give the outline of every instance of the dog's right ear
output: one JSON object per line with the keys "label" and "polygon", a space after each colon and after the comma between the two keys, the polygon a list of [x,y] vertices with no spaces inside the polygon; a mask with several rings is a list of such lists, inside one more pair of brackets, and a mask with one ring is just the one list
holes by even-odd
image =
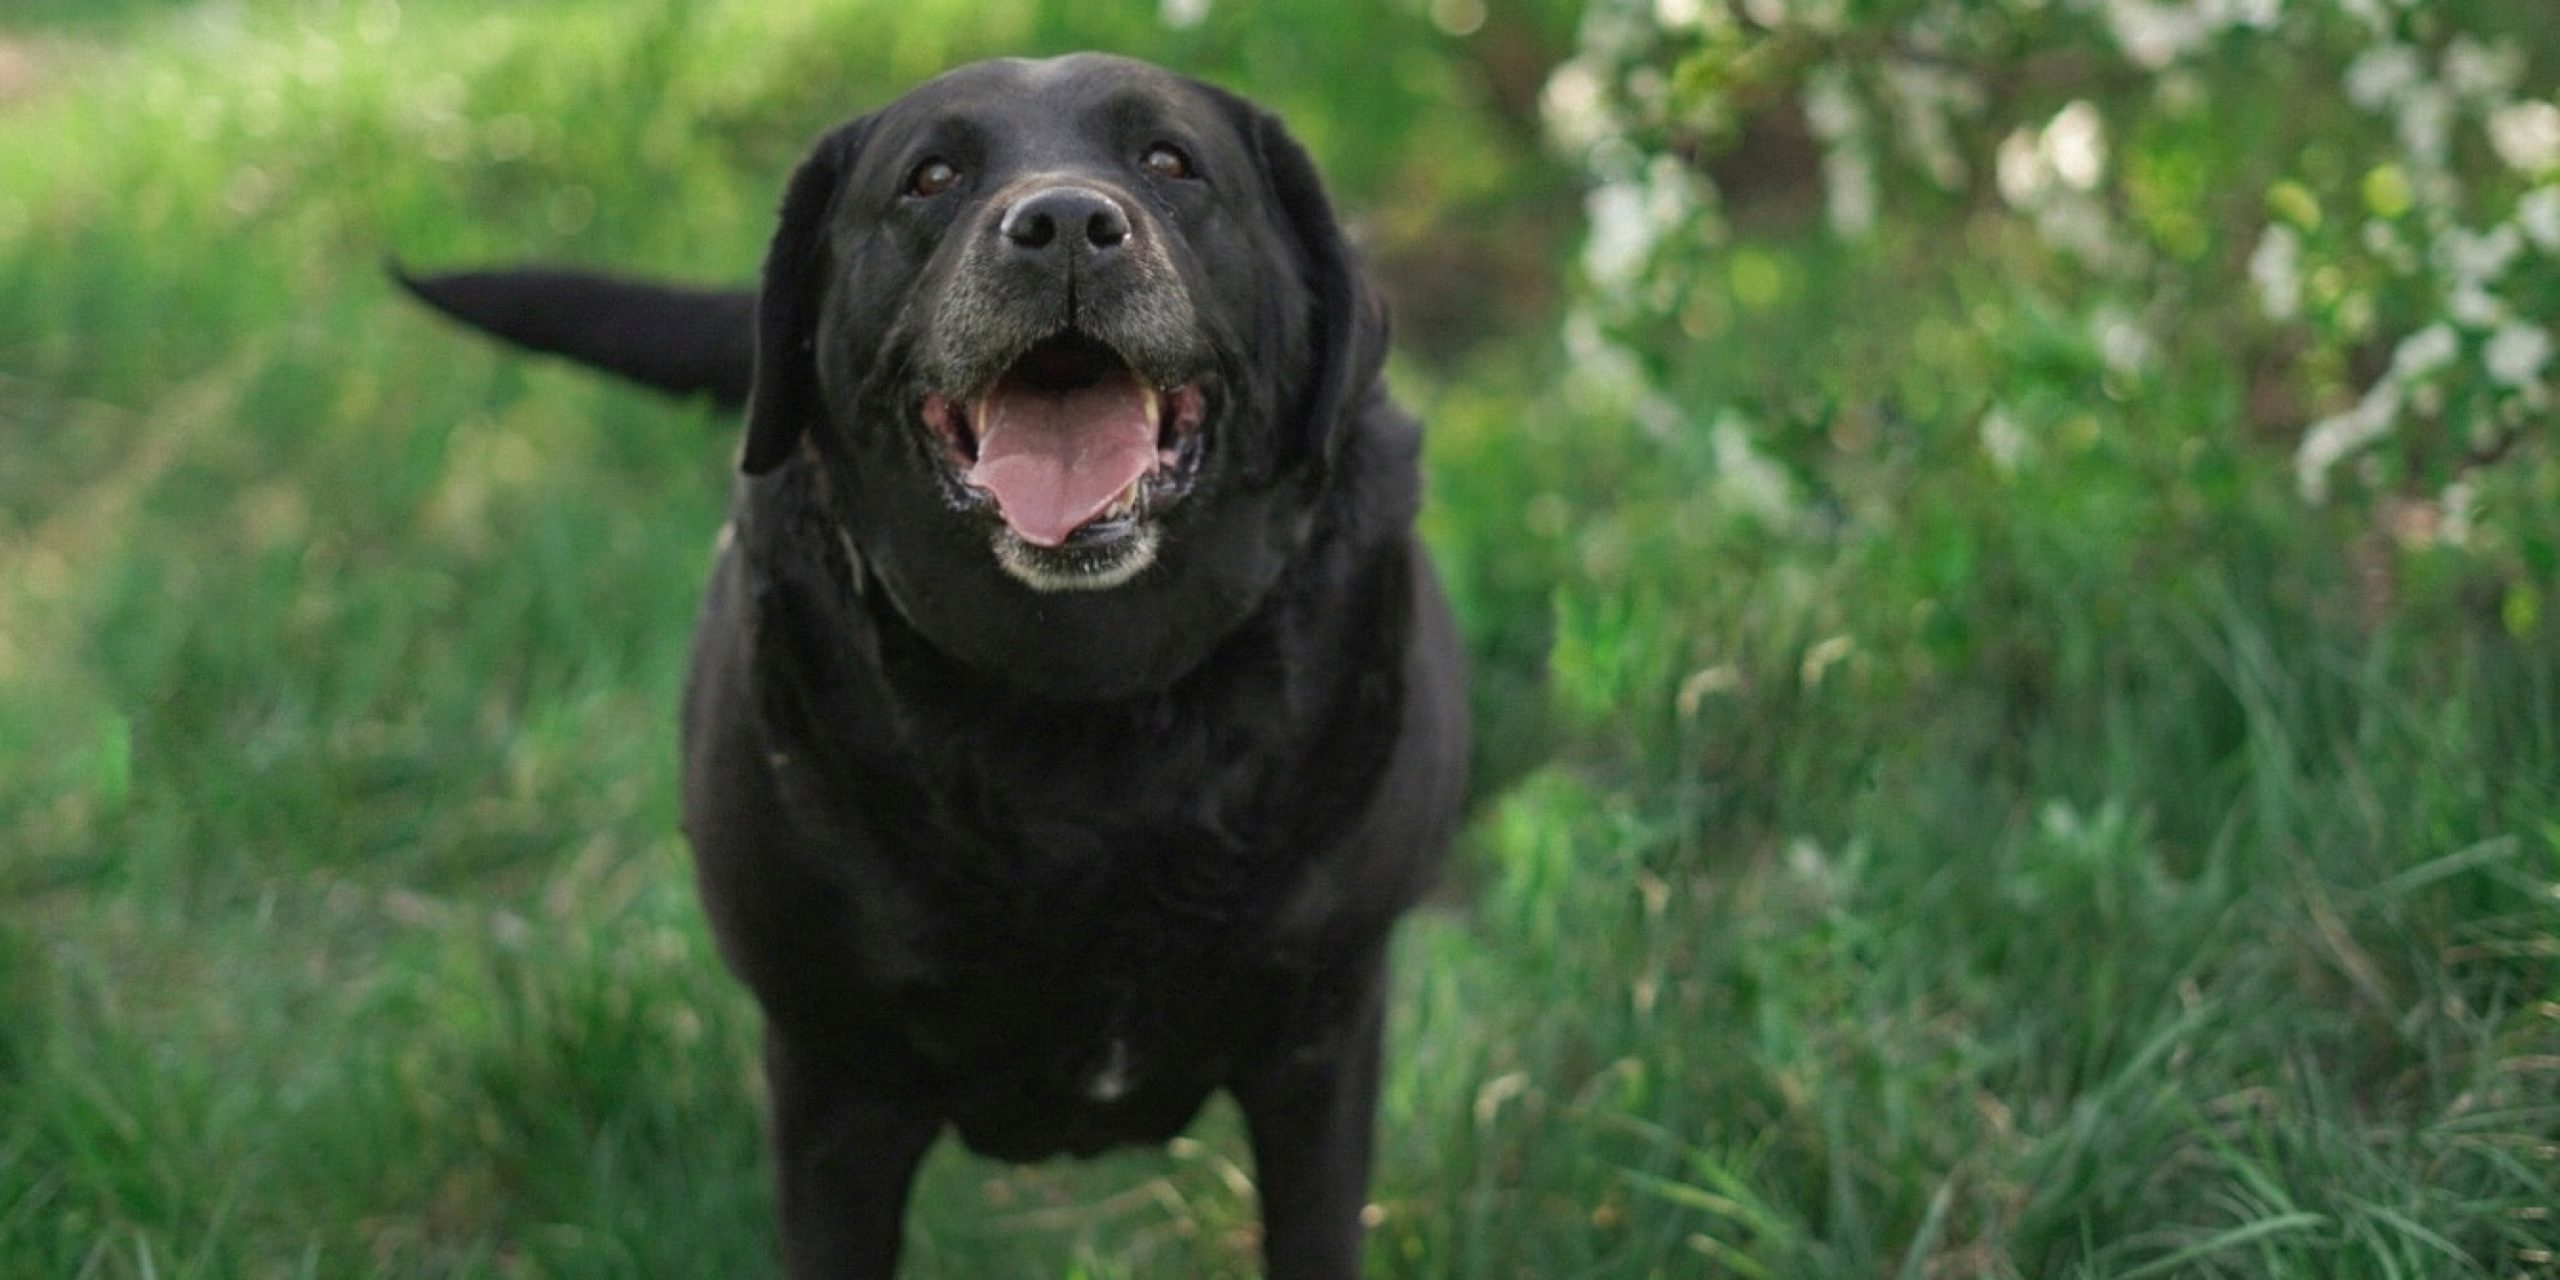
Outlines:
{"label": "dog's right ear", "polygon": [[1297,403],[1275,406],[1286,418],[1279,462],[1305,461],[1327,468],[1345,424],[1374,395],[1388,347],[1388,320],[1383,301],[1365,277],[1334,214],[1311,158],[1274,114],[1235,94],[1208,86],[1214,97],[1223,103],[1258,158],[1269,207],[1291,252],[1292,265],[1311,301],[1307,321],[1314,376]]}
{"label": "dog's right ear", "polygon": [[740,470],[759,475],[786,460],[825,411],[814,359],[818,315],[834,267],[828,249],[828,229],[837,194],[853,166],[870,123],[867,118],[845,125],[822,139],[791,177],[764,264],[755,314],[755,356]]}

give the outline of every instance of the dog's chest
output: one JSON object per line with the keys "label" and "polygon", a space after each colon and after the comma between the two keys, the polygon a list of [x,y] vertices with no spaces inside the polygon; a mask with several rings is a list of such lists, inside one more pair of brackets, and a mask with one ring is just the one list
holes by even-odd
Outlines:
{"label": "dog's chest", "polygon": [[960,854],[937,866],[921,843],[900,850],[925,865],[882,868],[859,899],[852,940],[871,976],[889,986],[898,1037],[942,1082],[947,1110],[967,1143],[983,1154],[1020,1160],[1164,1140],[1179,1132],[1233,1063],[1267,1039],[1294,1006],[1299,983],[1271,949],[1259,903],[1270,896],[1201,875],[1194,837],[1152,848],[1134,837],[1114,851],[1087,847],[1084,866],[1056,856],[1007,864]]}
{"label": "dog's chest", "polygon": [[1115,796],[1100,788],[999,786],[931,792],[907,780],[878,779],[857,798],[833,797],[837,820],[817,825],[842,835],[827,855],[853,887],[865,967],[894,985],[957,988],[969,1007],[999,1006],[1018,994],[1056,1008],[1083,1009],[1121,993],[1164,985],[1168,975],[1239,973],[1261,964],[1270,918],[1299,867],[1285,848],[1256,838],[1206,797]]}
{"label": "dog's chest", "polygon": [[1159,1139],[1178,1131],[1241,1048],[1265,1038],[1293,1001],[1294,978],[1270,935],[1271,919],[1299,868],[1286,845],[1258,838],[1250,822],[1252,783],[1243,773],[1174,768],[1193,754],[1171,743],[1152,779],[1114,779],[1088,753],[1028,751],[1018,738],[1002,754],[951,760],[935,786],[905,771],[822,777],[786,766],[783,791],[850,889],[844,940],[868,983],[887,992],[908,1047],[946,1076],[955,1122],[978,1150],[1015,1159]]}
{"label": "dog's chest", "polygon": [[999,974],[974,965],[903,994],[900,1023],[910,1048],[937,1071],[954,1124],[975,1150],[1003,1158],[1032,1159],[1062,1152],[1088,1154],[1124,1142],[1161,1142],[1179,1132],[1236,1061],[1266,1039],[1288,1001],[1289,984],[1230,971],[1164,969],[1148,973]]}
{"label": "dog's chest", "polygon": [[872,921],[934,969],[947,968],[933,952],[1019,952],[1017,963],[1083,969],[1102,956],[1118,963],[1232,950],[1282,898],[1310,843],[1302,787],[1313,733],[1306,715],[1292,713],[1288,671],[1226,672],[1215,689],[1102,707],[1067,707],[973,695],[942,680],[913,678],[893,665],[834,702],[835,715],[768,726],[787,749],[776,754],[776,777],[793,825],[891,918]]}

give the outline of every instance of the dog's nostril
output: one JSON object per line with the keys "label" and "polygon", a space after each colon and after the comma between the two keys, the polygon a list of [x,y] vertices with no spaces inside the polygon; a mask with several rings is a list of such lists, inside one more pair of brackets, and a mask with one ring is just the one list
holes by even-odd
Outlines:
{"label": "dog's nostril", "polygon": [[1115,247],[1128,238],[1130,229],[1126,216],[1116,203],[1106,201],[1103,207],[1094,211],[1087,222],[1087,242],[1099,250]]}
{"label": "dog's nostril", "polygon": [[1002,234],[1019,248],[1033,252],[1044,250],[1057,241],[1062,227],[1082,227],[1083,245],[1075,247],[1097,252],[1115,249],[1129,239],[1131,226],[1127,213],[1118,202],[1093,189],[1069,186],[1052,188],[1029,195],[1008,208],[999,223]]}
{"label": "dog's nostril", "polygon": [[1014,243],[1026,249],[1038,249],[1046,247],[1055,237],[1055,221],[1047,211],[1017,205],[1007,213],[1002,222],[1002,233]]}

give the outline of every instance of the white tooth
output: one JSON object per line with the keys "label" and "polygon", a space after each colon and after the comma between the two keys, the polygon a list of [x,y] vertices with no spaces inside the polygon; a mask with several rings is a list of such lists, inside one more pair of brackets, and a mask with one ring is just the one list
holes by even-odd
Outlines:
{"label": "white tooth", "polygon": [[1143,404],[1147,420],[1151,424],[1160,423],[1162,414],[1160,410],[1161,400],[1159,391],[1151,384],[1142,384]]}

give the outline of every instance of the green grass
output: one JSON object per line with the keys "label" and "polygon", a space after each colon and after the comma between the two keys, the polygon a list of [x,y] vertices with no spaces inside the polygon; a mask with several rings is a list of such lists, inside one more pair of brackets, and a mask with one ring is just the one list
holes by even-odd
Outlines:
{"label": "green grass", "polygon": [[[1553,317],[1433,343],[1445,353],[1397,370],[1434,427],[1429,530],[1478,652],[1489,788],[1449,900],[1406,929],[1371,1272],[1384,1277],[2547,1275],[2560,1248],[2560,640],[2454,565],[2413,560],[2377,609],[2355,532],[2284,494],[2282,454],[2190,425],[2194,447],[2134,448],[2166,427],[2228,420],[2237,391],[2199,338],[2158,387],[2081,408],[2097,379],[2030,300],[1869,293],[1900,261],[1778,238],[1778,302],[1706,299],[1693,359],[1661,373],[1689,412],[1667,436],[1565,371]],[[707,546],[724,502],[729,424],[468,341],[401,305],[375,265],[386,251],[433,264],[537,256],[744,278],[783,172],[821,125],[958,59],[1101,44],[1216,74],[1282,104],[1394,264],[1435,228],[1493,214],[1535,231],[1555,184],[1486,98],[1470,55],[1401,7],[1345,8],[1333,25],[1224,6],[1201,29],[1162,31],[1152,7],[566,4],[13,7],[0,30],[37,68],[32,87],[0,101],[0,1277],[681,1276],[764,1274],[772,1258],[750,1004],[717,966],[673,819],[673,701]],[[1231,1113],[1167,1152],[1088,1166],[995,1166],[946,1147],[929,1164],[916,1212],[915,1274],[942,1277],[1252,1275],[1250,1168]],[[1792,515],[1771,515],[1706,429],[1729,409],[1783,436],[1828,437]],[[1971,446],[1982,403],[2007,399],[2098,416],[2014,476]]]}

